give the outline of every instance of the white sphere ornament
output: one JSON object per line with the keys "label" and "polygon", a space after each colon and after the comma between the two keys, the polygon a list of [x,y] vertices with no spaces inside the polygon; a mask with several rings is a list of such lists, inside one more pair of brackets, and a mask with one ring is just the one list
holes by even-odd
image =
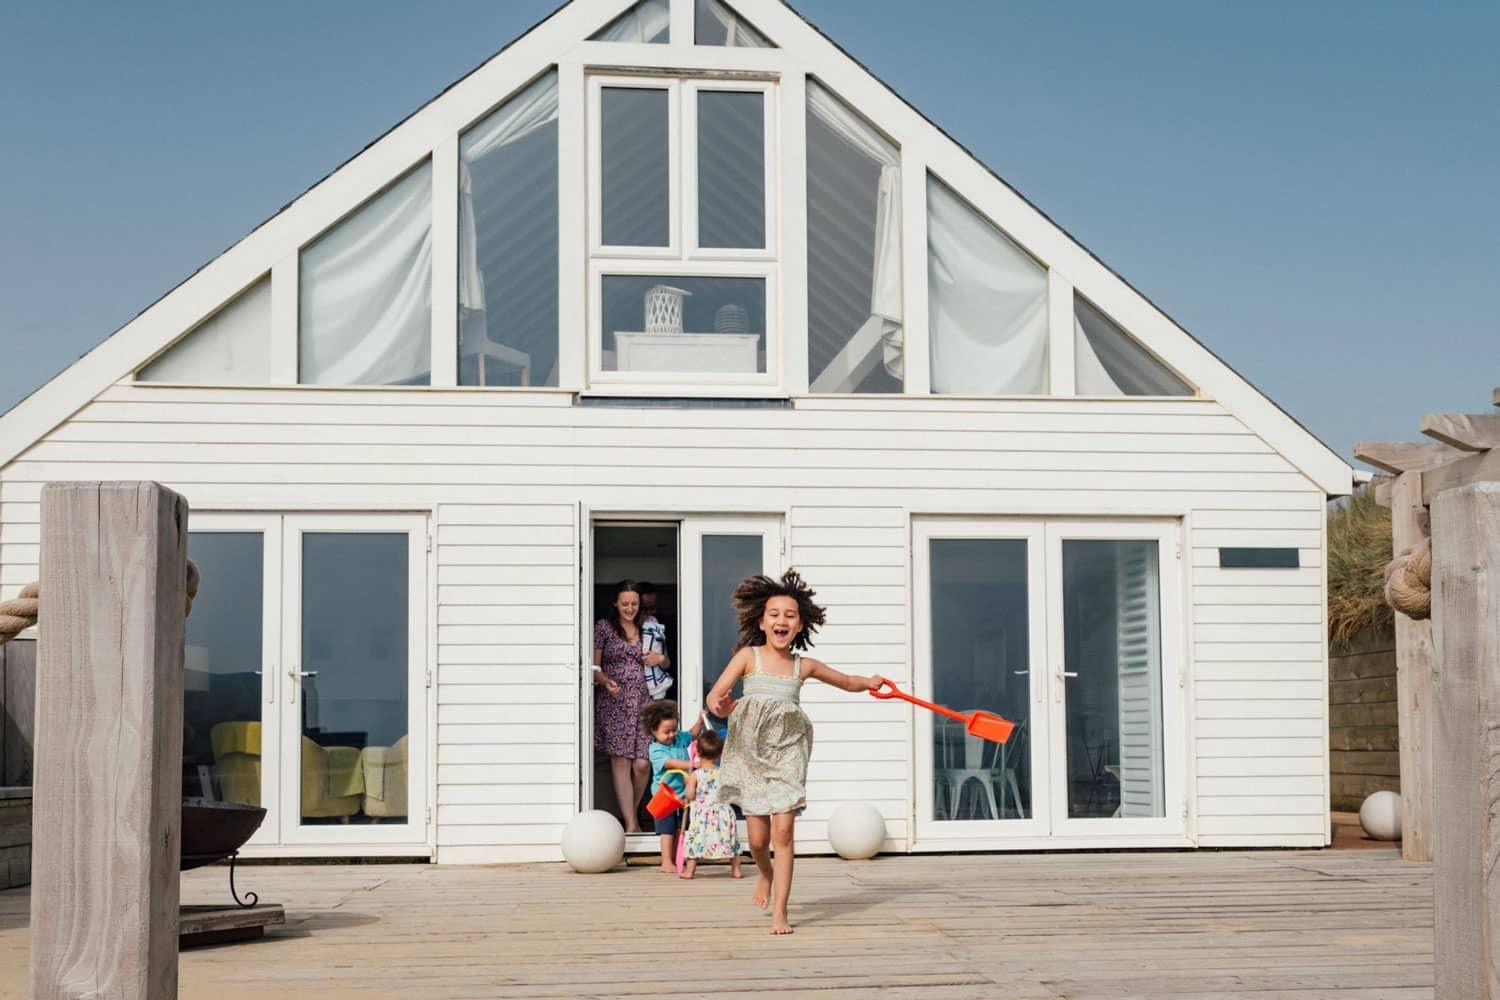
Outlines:
{"label": "white sphere ornament", "polygon": [[625,834],[623,826],[613,815],[604,811],[595,810],[579,813],[565,826],[561,839],[561,849],[567,863],[576,873],[595,874],[610,870],[622,861],[625,847]]}
{"label": "white sphere ornament", "polygon": [[877,854],[886,836],[885,820],[876,808],[866,803],[843,803],[835,809],[828,822],[828,839],[835,852],[842,858],[850,860],[861,860],[870,858]]}
{"label": "white sphere ornament", "polygon": [[1398,793],[1389,790],[1374,792],[1365,799],[1359,810],[1359,818],[1361,826],[1367,835],[1373,839],[1390,841],[1399,840],[1401,836],[1401,799]]}

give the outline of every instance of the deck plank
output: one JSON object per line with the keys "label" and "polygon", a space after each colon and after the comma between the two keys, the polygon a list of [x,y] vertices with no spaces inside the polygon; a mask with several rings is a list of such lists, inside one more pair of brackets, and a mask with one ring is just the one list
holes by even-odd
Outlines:
{"label": "deck plank", "polygon": [[[1395,850],[1356,851],[911,856],[855,863],[822,858],[799,860],[792,915],[798,934],[773,940],[765,916],[748,904],[749,885],[711,867],[689,884],[640,867],[581,877],[558,865],[439,867],[418,865],[242,866],[236,883],[286,908],[286,924],[254,942],[195,950],[181,956],[182,995],[251,1000],[281,996],[347,998],[689,997],[773,992],[782,997],[1005,997],[1009,1000],[1104,1000],[1159,997],[1182,1000],[1429,1000],[1432,996],[1432,866],[1401,861]],[[0,891],[0,1000],[20,999],[27,953],[26,890]],[[226,872],[208,867],[183,877],[183,903],[218,903],[227,897]]]}

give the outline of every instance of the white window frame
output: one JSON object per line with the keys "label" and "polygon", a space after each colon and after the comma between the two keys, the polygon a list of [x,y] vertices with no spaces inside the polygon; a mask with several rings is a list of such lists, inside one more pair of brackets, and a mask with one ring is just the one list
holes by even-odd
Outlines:
{"label": "white window frame", "polygon": [[[645,392],[660,395],[664,388],[698,396],[782,396],[781,301],[779,283],[781,262],[780,213],[779,81],[772,79],[710,79],[662,72],[654,75],[586,74],[589,261],[587,334],[588,381],[590,392],[623,395]],[[613,275],[760,279],[765,282],[765,371],[756,373],[648,372],[605,371],[602,363],[602,279]],[[604,244],[602,237],[602,94],[605,87],[669,91],[669,245],[665,247],[635,247]],[[763,94],[765,214],[763,248],[703,248],[698,245],[698,95],[705,91],[753,92]]]}

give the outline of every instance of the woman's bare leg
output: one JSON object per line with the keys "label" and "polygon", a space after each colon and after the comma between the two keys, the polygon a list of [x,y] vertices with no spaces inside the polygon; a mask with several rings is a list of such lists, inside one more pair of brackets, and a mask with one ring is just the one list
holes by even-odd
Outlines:
{"label": "woman's bare leg", "polygon": [[766,909],[769,905],[773,882],[773,867],[770,847],[771,839],[771,818],[767,816],[747,816],[746,821],[750,850],[759,872],[759,877],[753,893],[753,901],[759,908]]}
{"label": "woman's bare leg", "polygon": [[639,794],[632,796],[633,782],[632,769],[633,759],[622,757],[611,757],[611,770],[617,801],[626,833],[640,833],[636,812],[636,805],[639,801]]}
{"label": "woman's bare leg", "polygon": [[645,759],[637,759],[632,761],[631,777],[633,790],[632,809],[633,814],[638,812],[639,806],[649,785],[651,773],[649,761]]}
{"label": "woman's bare leg", "polygon": [[776,935],[793,933],[792,928],[788,921],[788,906],[794,866],[794,831],[795,813],[774,814],[771,818],[771,838],[774,849],[774,897],[772,907],[772,923],[771,934]]}

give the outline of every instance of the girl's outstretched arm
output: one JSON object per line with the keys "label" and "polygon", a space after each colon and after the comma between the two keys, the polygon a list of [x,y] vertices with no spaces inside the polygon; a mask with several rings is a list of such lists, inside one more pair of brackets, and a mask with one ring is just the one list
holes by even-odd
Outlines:
{"label": "girl's outstretched arm", "polygon": [[843,673],[818,660],[804,657],[803,661],[807,677],[816,679],[826,684],[851,692],[855,692],[878,689],[884,682],[884,678],[878,675],[866,676]]}
{"label": "girl's outstretched arm", "polygon": [[733,702],[729,695],[734,686],[742,677],[752,657],[751,651],[747,648],[743,648],[736,652],[724,669],[706,698],[706,703],[710,711],[721,718],[727,718],[733,710]]}

